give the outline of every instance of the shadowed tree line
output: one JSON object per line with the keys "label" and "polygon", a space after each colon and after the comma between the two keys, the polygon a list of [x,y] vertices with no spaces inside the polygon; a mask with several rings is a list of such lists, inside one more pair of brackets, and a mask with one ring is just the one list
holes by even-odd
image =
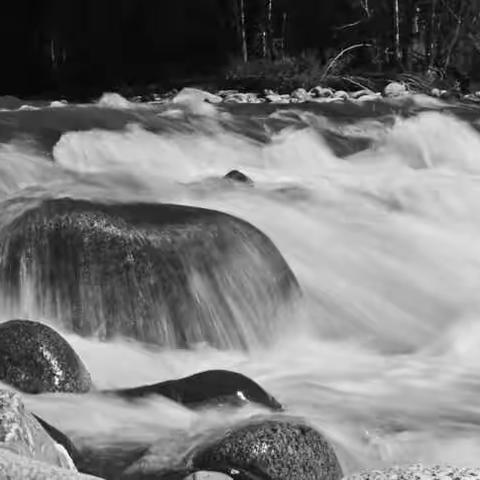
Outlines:
{"label": "shadowed tree line", "polygon": [[479,32],[480,0],[338,0],[330,2],[317,0],[115,0],[17,0],[2,5],[2,28],[0,34],[2,73],[0,80],[1,93],[21,95],[38,94],[48,91],[85,94],[132,85],[147,85],[153,83],[165,88],[176,87],[181,80],[198,77],[218,76],[235,58],[237,62],[251,62],[259,58],[273,62],[307,53],[325,68],[378,72],[393,71],[420,72],[443,76],[452,71],[462,74],[475,74],[479,67],[480,36]]}

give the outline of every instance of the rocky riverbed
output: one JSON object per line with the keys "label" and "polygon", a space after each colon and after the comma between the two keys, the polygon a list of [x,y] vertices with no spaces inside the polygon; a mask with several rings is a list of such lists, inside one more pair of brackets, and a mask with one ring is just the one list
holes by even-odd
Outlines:
{"label": "rocky riverbed", "polygon": [[[376,101],[384,99],[392,99],[405,98],[418,92],[409,89],[406,84],[398,82],[392,82],[387,84],[383,91],[376,92],[366,88],[361,88],[353,91],[337,90],[327,87],[317,86],[309,90],[298,88],[289,93],[278,93],[273,90],[265,90],[261,92],[242,92],[235,90],[221,90],[212,93],[194,88],[185,88],[179,91],[168,92],[161,95],[157,94],[147,97],[137,96],[130,99],[135,102],[154,102],[162,103],[170,101],[181,103],[187,98],[194,97],[213,104],[231,103],[246,104],[259,104],[263,103],[282,104],[296,104],[308,102],[320,103],[341,102],[363,102]],[[434,98],[445,100],[451,100],[480,103],[480,92],[461,94],[460,92],[435,88],[433,88],[426,94]]]}

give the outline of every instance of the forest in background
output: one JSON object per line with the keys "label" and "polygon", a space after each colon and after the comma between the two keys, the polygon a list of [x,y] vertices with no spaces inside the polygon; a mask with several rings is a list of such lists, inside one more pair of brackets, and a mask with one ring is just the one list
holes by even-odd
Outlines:
{"label": "forest in background", "polygon": [[194,79],[209,79],[220,86],[239,85],[266,87],[277,78],[287,88],[325,80],[327,76],[350,74],[377,76],[407,73],[435,79],[480,78],[480,0],[176,0],[172,2],[165,0],[18,0],[2,5],[0,94],[39,95],[43,92],[57,92],[74,95],[153,84],[157,87],[168,89]]}

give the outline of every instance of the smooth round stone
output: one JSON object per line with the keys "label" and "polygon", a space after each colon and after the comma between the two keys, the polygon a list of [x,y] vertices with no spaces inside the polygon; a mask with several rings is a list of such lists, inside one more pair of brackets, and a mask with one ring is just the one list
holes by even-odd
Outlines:
{"label": "smooth round stone", "polygon": [[249,185],[253,185],[253,182],[248,176],[241,172],[237,170],[232,170],[226,174],[224,178],[233,181],[240,183],[243,183]]}
{"label": "smooth round stone", "polygon": [[267,418],[235,428],[229,430],[224,436],[201,448],[193,455],[191,462],[193,468],[206,469],[230,473],[232,468],[249,473],[260,478],[276,480],[290,479],[301,480],[338,480],[343,476],[341,468],[333,448],[323,435],[311,427],[296,419],[278,418],[280,419]]}
{"label": "smooth round stone", "polygon": [[401,83],[397,82],[391,82],[385,87],[384,91],[384,95],[391,98],[400,97],[408,94],[408,91],[405,85]]}
{"label": "smooth round stone", "polygon": [[184,87],[173,99],[173,103],[186,103],[194,101],[200,102],[204,102],[213,103],[213,104],[222,102],[223,98],[219,96],[206,91],[190,87]]}
{"label": "smooth round stone", "polygon": [[25,320],[11,320],[0,325],[0,380],[5,382],[26,393],[60,392],[77,393],[83,393],[89,391],[92,385],[90,374],[80,358],[66,340],[58,333],[49,326],[36,322]]}

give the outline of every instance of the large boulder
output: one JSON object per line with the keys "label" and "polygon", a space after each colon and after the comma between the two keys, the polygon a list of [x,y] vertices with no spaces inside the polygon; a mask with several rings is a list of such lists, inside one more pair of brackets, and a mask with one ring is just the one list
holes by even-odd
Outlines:
{"label": "large boulder", "polygon": [[302,422],[283,419],[263,419],[232,430],[219,439],[200,449],[193,456],[191,463],[196,468],[218,471],[229,474],[236,470],[249,472],[262,478],[279,480],[284,479],[309,480],[338,480],[344,475],[332,446],[319,432]]}
{"label": "large boulder", "polygon": [[292,272],[274,244],[260,231],[247,222],[220,212],[187,206],[160,204],[121,204],[109,205],[69,199],[45,200],[19,215],[0,231],[0,280],[13,311],[28,308],[47,318],[55,319],[67,329],[83,335],[106,339],[120,335],[155,344],[185,347],[198,342],[206,342],[221,348],[241,348],[270,343],[282,329],[279,322],[288,318],[287,311],[299,294],[298,284]]}
{"label": "large boulder", "polygon": [[65,449],[54,441],[36,419],[26,410],[22,401],[19,395],[11,391],[0,390],[0,452],[9,451],[15,454],[69,470],[76,470],[75,466]]}
{"label": "large boulder", "polygon": [[3,480],[103,480],[98,477],[83,474],[62,468],[53,466],[46,463],[28,458],[14,453],[8,450],[0,448],[0,478]]}
{"label": "large boulder", "polygon": [[65,339],[58,333],[48,326],[40,323],[26,320],[13,320],[0,324],[0,380],[11,385],[20,390],[27,393],[59,392],[82,393],[89,391],[92,385],[90,374],[80,358]]}
{"label": "large boulder", "polygon": [[250,402],[262,405],[273,410],[282,410],[281,404],[254,381],[244,375],[235,372],[223,370],[210,370],[176,380],[171,380],[151,385],[105,392],[130,400],[134,400],[152,395],[161,395],[187,406],[193,408],[209,405],[233,405],[239,406]]}

